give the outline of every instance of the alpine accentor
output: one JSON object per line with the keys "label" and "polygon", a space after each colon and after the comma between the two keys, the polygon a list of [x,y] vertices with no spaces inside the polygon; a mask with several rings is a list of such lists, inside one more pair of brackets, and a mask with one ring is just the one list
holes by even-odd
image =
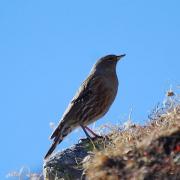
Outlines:
{"label": "alpine accentor", "polygon": [[90,72],[89,76],[87,78],[82,84],[74,97],[67,108],[63,115],[59,124],[52,134],[50,138],[53,139],[53,143],[45,156],[46,159],[53,152],[56,147],[64,138],[66,136],[76,128],[79,126],[81,126],[88,137],[90,137],[86,130],[87,130],[94,135],[97,135],[92,131],[87,126],[100,118],[105,115],[105,114],[109,109],[113,102],[116,96],[118,88],[118,80],[116,72],[116,67],[117,63],[121,58],[125,56],[125,54],[122,55],[108,55],[99,59]]}

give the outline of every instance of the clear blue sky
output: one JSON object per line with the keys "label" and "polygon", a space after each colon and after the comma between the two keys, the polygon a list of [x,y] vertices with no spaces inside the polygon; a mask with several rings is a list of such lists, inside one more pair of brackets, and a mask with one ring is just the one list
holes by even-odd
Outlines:
{"label": "clear blue sky", "polygon": [[[136,122],[143,123],[147,118],[149,111],[159,102],[161,102],[164,97],[165,92],[171,84],[175,86],[179,84],[180,76],[180,0],[166,1],[161,1],[153,0],[149,1],[139,0],[134,1],[126,0],[114,0],[110,1],[104,0],[79,1],[61,0],[48,1],[46,0],[32,0],[28,1],[16,0],[0,1],[0,119],[1,123],[0,130],[0,140],[1,144],[0,153],[0,179],[5,179],[5,175],[9,172],[14,170],[18,170],[24,165],[29,166],[32,171],[37,171],[41,169],[44,155],[48,149],[50,144],[48,136],[52,133],[48,123],[53,122],[57,123],[77,89],[89,72],[92,66],[98,58],[107,54],[116,54],[125,53],[128,55],[118,65],[117,70],[120,83],[118,95],[111,109],[105,117],[96,124],[97,127],[104,123],[111,122],[112,124],[121,123],[126,120],[131,108],[133,108],[132,119]],[[59,150],[69,146],[85,135],[81,131],[72,133],[58,148]]]}

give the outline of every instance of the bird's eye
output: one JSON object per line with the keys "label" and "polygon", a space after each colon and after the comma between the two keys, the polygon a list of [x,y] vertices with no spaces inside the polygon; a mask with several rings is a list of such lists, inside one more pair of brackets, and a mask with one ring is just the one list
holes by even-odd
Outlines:
{"label": "bird's eye", "polygon": [[114,59],[112,57],[108,59],[108,61],[112,61]]}

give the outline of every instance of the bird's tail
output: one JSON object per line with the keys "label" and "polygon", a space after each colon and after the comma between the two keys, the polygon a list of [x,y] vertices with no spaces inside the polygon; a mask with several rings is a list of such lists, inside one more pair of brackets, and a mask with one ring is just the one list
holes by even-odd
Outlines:
{"label": "bird's tail", "polygon": [[55,149],[58,144],[63,140],[60,139],[59,141],[59,137],[56,137],[53,142],[51,146],[45,156],[44,159],[47,159],[52,153]]}
{"label": "bird's tail", "polygon": [[65,137],[72,131],[71,127],[66,125],[63,123],[61,123],[55,130],[52,135],[51,138],[52,139],[54,138],[53,142],[50,148],[46,154],[44,158],[45,159],[47,159],[52,153],[55,149],[58,144],[62,142]]}

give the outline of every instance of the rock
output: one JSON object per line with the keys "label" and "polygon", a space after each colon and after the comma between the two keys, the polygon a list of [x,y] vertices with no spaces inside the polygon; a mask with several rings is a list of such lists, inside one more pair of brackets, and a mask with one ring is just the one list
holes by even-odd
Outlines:
{"label": "rock", "polygon": [[44,161],[43,170],[44,179],[47,180],[53,180],[74,179],[79,180],[77,179],[82,179],[83,171],[84,171],[83,166],[83,161],[87,156],[92,155],[91,151],[92,152],[94,148],[99,149],[104,148],[104,138],[99,137],[97,138],[93,138],[92,141],[88,139],[84,139],[80,140],[80,142],[65,150],[64,151],[53,154],[51,157]]}

